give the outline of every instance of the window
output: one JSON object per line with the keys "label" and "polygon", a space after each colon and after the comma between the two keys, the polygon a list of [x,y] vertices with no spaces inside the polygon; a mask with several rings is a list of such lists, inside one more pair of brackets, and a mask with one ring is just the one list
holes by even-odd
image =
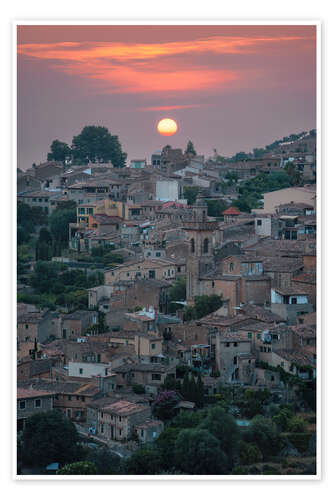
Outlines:
{"label": "window", "polygon": [[238,345],[237,341],[236,343],[235,341],[233,345],[235,346],[233,347],[235,347],[239,346]]}
{"label": "window", "polygon": [[79,401],[80,400],[80,396],[78,396],[75,398]]}
{"label": "window", "polygon": [[291,300],[291,304],[297,304],[297,298],[295,297],[294,296]]}
{"label": "window", "polygon": [[251,360],[248,360],[248,364],[251,364]]}
{"label": "window", "polygon": [[252,333],[250,332],[248,332],[248,339],[252,339]]}
{"label": "window", "polygon": [[284,368],[284,362],[283,361],[280,363],[282,368],[283,366]]}
{"label": "window", "polygon": [[20,401],[19,404],[19,408],[21,409],[25,409],[26,407],[26,402],[24,401]]}
{"label": "window", "polygon": [[72,396],[70,395],[68,395],[68,400],[71,401],[72,400]]}
{"label": "window", "polygon": [[203,253],[208,253],[209,249],[209,242],[208,238],[205,238],[203,244]]}
{"label": "window", "polygon": [[194,253],[195,251],[195,242],[193,237],[191,240],[191,253]]}
{"label": "window", "polygon": [[101,424],[100,429],[100,430],[103,435],[104,431],[104,424]]}
{"label": "window", "polygon": [[63,339],[66,339],[67,335],[67,329],[63,329],[62,331],[62,335]]}
{"label": "window", "polygon": [[29,325],[27,323],[25,326],[25,329],[29,329]]}
{"label": "window", "polygon": [[215,286],[215,284],[213,280],[212,282],[212,288],[216,287]]}
{"label": "window", "polygon": [[121,416],[119,416],[119,422],[123,421],[122,420]]}
{"label": "window", "polygon": [[257,222],[257,226],[262,226],[262,220],[258,219]]}
{"label": "window", "polygon": [[145,436],[144,435],[144,431],[145,430],[141,429],[141,437]]}
{"label": "window", "polygon": [[231,263],[229,265],[229,270],[231,273],[234,269],[234,265],[235,264]]}
{"label": "window", "polygon": [[79,370],[79,374],[83,374],[83,370],[81,367]]}
{"label": "window", "polygon": [[119,429],[119,434],[121,437],[122,431],[122,429]]}
{"label": "window", "polygon": [[152,374],[152,380],[160,381],[161,379],[161,374]]}
{"label": "window", "polygon": [[41,406],[41,401],[40,399],[36,399],[35,402],[35,408],[40,408]]}
{"label": "window", "polygon": [[238,364],[237,363],[237,356],[234,356],[233,361],[234,365]]}
{"label": "window", "polygon": [[226,347],[229,347],[230,345],[230,343],[228,341],[226,344]]}
{"label": "window", "polygon": [[73,329],[71,332],[71,335],[75,335],[75,331]]}
{"label": "window", "polygon": [[160,257],[161,255],[161,253],[160,252],[156,252],[156,257]]}
{"label": "window", "polygon": [[274,381],[275,380],[274,376],[271,376],[271,381]]}
{"label": "window", "polygon": [[151,344],[152,349],[155,349],[155,344]]}

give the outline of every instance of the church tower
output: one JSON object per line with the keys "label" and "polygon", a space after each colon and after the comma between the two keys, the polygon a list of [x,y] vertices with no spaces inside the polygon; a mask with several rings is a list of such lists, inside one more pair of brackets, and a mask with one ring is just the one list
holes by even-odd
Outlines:
{"label": "church tower", "polygon": [[213,233],[217,228],[217,222],[207,220],[207,205],[202,195],[199,194],[193,208],[193,219],[185,223],[184,228],[189,240],[189,251],[186,264],[187,265],[186,284],[186,299],[188,304],[193,303],[195,296],[201,295],[200,284],[200,277],[213,269],[214,263],[212,241]]}

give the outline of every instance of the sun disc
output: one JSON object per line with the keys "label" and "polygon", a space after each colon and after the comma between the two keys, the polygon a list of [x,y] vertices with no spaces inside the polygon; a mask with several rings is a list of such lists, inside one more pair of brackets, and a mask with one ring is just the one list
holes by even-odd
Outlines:
{"label": "sun disc", "polygon": [[165,118],[161,120],[160,120],[157,126],[157,129],[160,134],[164,136],[171,136],[175,134],[177,132],[178,128],[177,124],[174,119],[169,118]]}

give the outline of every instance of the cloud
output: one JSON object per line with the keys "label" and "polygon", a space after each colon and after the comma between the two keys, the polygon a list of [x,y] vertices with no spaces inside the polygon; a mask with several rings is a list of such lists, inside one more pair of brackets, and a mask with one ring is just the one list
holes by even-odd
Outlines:
{"label": "cloud", "polygon": [[[88,80],[93,88],[105,93],[171,93],[197,91],[205,89],[216,89],[221,92],[228,88],[241,85],[244,81],[249,85],[249,71],[245,73],[240,64],[239,69],[229,69],[221,58],[218,65],[209,65],[207,54],[240,56],[246,54],[256,54],[271,50],[272,46],[288,48],[292,44],[307,42],[313,38],[302,36],[279,36],[215,36],[186,41],[177,41],[165,43],[78,42],[30,43],[18,45],[18,55],[46,61],[50,68]],[[185,59],[191,56],[191,65],[184,64]]]}
{"label": "cloud", "polygon": [[204,106],[200,104],[187,104],[185,105],[169,105],[153,106],[138,108],[141,111],[158,111],[177,110],[182,109],[199,108]]}

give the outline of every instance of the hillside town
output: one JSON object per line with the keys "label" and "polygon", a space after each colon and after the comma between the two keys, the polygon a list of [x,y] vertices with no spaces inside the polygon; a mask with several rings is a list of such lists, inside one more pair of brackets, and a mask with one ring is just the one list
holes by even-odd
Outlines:
{"label": "hillside town", "polygon": [[54,140],[46,161],[17,171],[17,406],[18,474],[73,474],[78,463],[87,475],[164,474],[300,475],[316,474],[316,129],[279,139],[264,148],[227,157],[215,149],[209,158],[199,153],[191,140],[180,150],[167,145],[143,158],[126,158],[119,143],[112,143],[112,155],[107,155],[101,141],[99,150],[85,137],[103,127],[86,127],[70,146]]}

